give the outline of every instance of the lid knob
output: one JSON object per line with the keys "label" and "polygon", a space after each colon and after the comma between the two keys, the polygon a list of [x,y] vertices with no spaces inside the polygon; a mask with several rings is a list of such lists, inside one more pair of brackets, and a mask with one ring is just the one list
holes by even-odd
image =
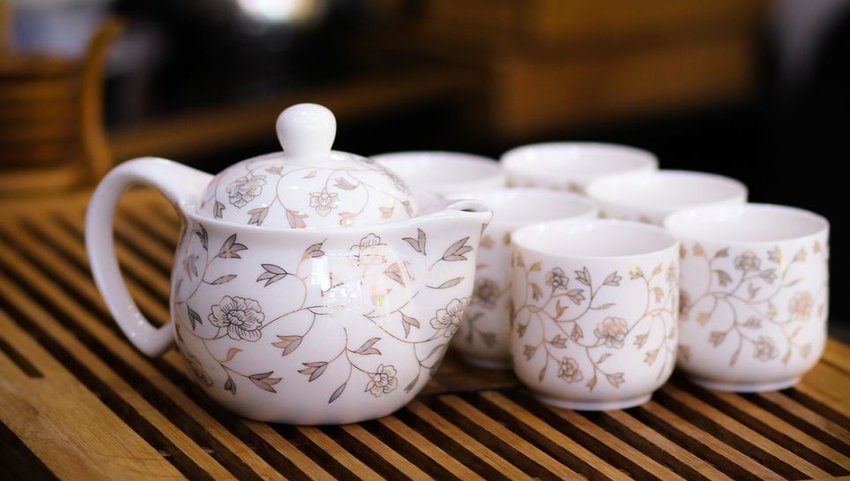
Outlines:
{"label": "lid knob", "polygon": [[310,103],[305,103],[292,106],[284,110],[278,117],[276,123],[276,129],[279,141],[284,151],[284,156],[288,158],[303,157],[308,157],[322,154],[327,155],[331,148],[336,134],[336,121],[332,112],[324,106]]}

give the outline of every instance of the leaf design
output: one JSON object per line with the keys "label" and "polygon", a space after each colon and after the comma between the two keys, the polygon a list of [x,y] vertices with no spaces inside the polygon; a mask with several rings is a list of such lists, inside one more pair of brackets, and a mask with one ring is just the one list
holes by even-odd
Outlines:
{"label": "leaf design", "polygon": [[718,277],[718,281],[720,286],[726,286],[732,283],[732,278],[727,272],[723,270],[717,269],[715,271]]}
{"label": "leaf design", "polygon": [[214,218],[222,218],[223,216],[223,210],[225,210],[225,205],[218,201],[215,201],[214,208]]}
{"label": "leaf design", "polygon": [[545,376],[547,366],[544,363],[544,365],[541,369],[538,376],[538,381],[541,382],[542,382]]}
{"label": "leaf design", "polygon": [[602,363],[610,357],[611,357],[611,353],[607,353],[607,352],[603,354],[602,355],[596,362],[597,365]]}
{"label": "leaf design", "polygon": [[495,242],[492,237],[488,235],[484,235],[481,239],[479,243],[479,248],[490,250],[494,246]]}
{"label": "leaf design", "polygon": [[709,342],[716,347],[718,346],[725,340],[727,333],[722,331],[712,331],[709,336]]}
{"label": "leaf design", "polygon": [[761,287],[758,287],[754,286],[751,282],[750,284],[749,282],[747,290],[748,289],[749,300],[753,300],[761,289]]}
{"label": "leaf design", "polygon": [[468,259],[464,256],[474,249],[466,244],[470,237],[466,237],[457,241],[447,248],[441,259],[445,261],[464,261]]}
{"label": "leaf design", "polygon": [[237,389],[235,383],[232,378],[228,375],[228,377],[224,385],[224,389],[227,391],[231,392],[232,395],[236,395]]}
{"label": "leaf design", "polygon": [[591,276],[589,271],[586,266],[580,271],[576,270],[575,273],[577,281],[589,287],[591,286]]}
{"label": "leaf design", "polygon": [[238,252],[245,250],[248,248],[243,244],[236,242],[237,238],[237,234],[233,234],[228,237],[222,245],[216,257],[227,259],[233,258],[234,259],[239,259],[241,258]]}
{"label": "leaf design", "polygon": [[638,349],[642,349],[645,344],[648,340],[649,332],[646,333],[637,335],[635,338],[634,344]]}
{"label": "leaf design", "polygon": [[419,380],[419,372],[417,372],[417,374],[414,378],[404,389],[405,393],[408,393],[415,387]]}
{"label": "leaf design", "polygon": [[768,260],[774,263],[781,265],[783,262],[783,257],[780,248],[777,246],[772,250],[768,252]]}
{"label": "leaf design", "polygon": [[703,247],[702,247],[700,243],[695,243],[693,247],[693,255],[696,256],[706,256],[705,251]]}
{"label": "leaf design", "polygon": [[187,310],[192,329],[194,330],[197,324],[203,324],[202,320],[198,313],[191,308],[187,304]]}
{"label": "leaf design", "polygon": [[759,317],[755,316],[751,316],[741,325],[744,327],[752,329],[757,329],[761,328],[761,320]]}
{"label": "leaf design", "polygon": [[335,179],[334,186],[341,189],[350,191],[355,189],[358,187],[343,177],[339,177]]}
{"label": "leaf design", "polygon": [[614,303],[606,303],[590,308],[593,310],[605,310],[610,308],[617,304]]}
{"label": "leaf design", "polygon": [[402,261],[397,261],[389,266],[384,272],[386,276],[402,285],[402,286],[406,286],[408,284],[406,282],[411,279],[411,277],[406,267]]}
{"label": "leaf design", "polygon": [[654,363],[658,356],[659,350],[659,348],[656,348],[649,351],[645,354],[645,357],[644,361],[647,365],[651,366]]}
{"label": "leaf design", "polygon": [[183,264],[184,270],[190,280],[194,277],[197,277],[198,273],[197,267],[196,263],[199,257],[196,255],[189,255],[184,259]]}
{"label": "leaf design", "polygon": [[451,278],[453,279],[448,280],[436,287],[431,287],[434,289],[445,289],[450,288],[456,286],[462,282],[464,278],[464,277],[460,276],[462,277]]}
{"label": "leaf design", "polygon": [[422,359],[421,358],[421,362],[423,362],[431,358],[434,354],[447,347],[448,343],[444,343],[436,346]]}
{"label": "leaf design", "polygon": [[582,289],[571,289],[564,294],[571,299],[576,305],[580,305],[583,300],[585,300],[584,294]]}
{"label": "leaf design", "polygon": [[229,349],[228,350],[225,357],[225,359],[221,362],[226,363],[230,361],[240,352],[242,352],[242,350],[238,348],[233,347]]}
{"label": "leaf design", "polygon": [[373,347],[375,343],[376,343],[382,339],[378,337],[373,337],[362,344],[358,349],[354,351],[356,354],[365,355],[381,355],[381,353],[378,349]]}
{"label": "leaf design", "polygon": [[701,312],[698,314],[697,321],[698,323],[703,326],[707,324],[710,320],[712,316],[711,312]]}
{"label": "leaf design", "polygon": [[352,225],[356,220],[357,214],[350,212],[342,212],[338,214],[340,216],[339,225],[344,227],[348,227]]}
{"label": "leaf design", "polygon": [[652,291],[655,296],[655,301],[656,303],[660,303],[664,298],[664,290],[660,287],[657,286],[652,288]]}
{"label": "leaf design", "polygon": [[724,258],[728,257],[729,253],[729,247],[727,247],[717,251],[714,256],[714,258]]}
{"label": "leaf design", "polygon": [[535,262],[534,262],[529,269],[529,272],[541,271],[541,262],[539,261]]}
{"label": "leaf design", "polygon": [[410,201],[406,200],[402,202],[402,205],[408,217],[412,217],[414,216],[414,212],[412,207]]}
{"label": "leaf design", "polygon": [[581,340],[584,336],[583,331],[579,325],[578,323],[574,323],[573,329],[572,330],[570,334],[570,338],[574,341],[577,342]]}
{"label": "leaf design", "polygon": [[622,279],[622,277],[618,275],[617,271],[615,271],[608,275],[604,281],[603,285],[615,287],[621,285],[619,284]]}
{"label": "leaf design", "polygon": [[317,173],[317,171],[318,170],[314,169],[312,170],[304,176],[303,175],[302,179],[308,179],[316,177]]}
{"label": "leaf design", "polygon": [[317,258],[321,257],[325,255],[325,252],[321,249],[323,249],[323,244],[325,241],[323,240],[322,242],[316,243],[309,246],[305,251],[301,259],[305,260],[309,258]]}
{"label": "leaf design", "polygon": [[269,285],[282,279],[291,274],[279,266],[272,264],[261,264],[261,265],[265,272],[261,273],[257,278],[257,282],[266,281],[263,287],[268,287]]}
{"label": "leaf design", "polygon": [[272,345],[283,350],[281,356],[285,356],[295,351],[300,345],[303,339],[303,337],[299,335],[277,335],[279,341],[273,342]]}
{"label": "leaf design", "polygon": [[417,229],[417,238],[407,237],[401,239],[406,242],[416,251],[426,255],[425,247],[426,245],[426,236],[425,232],[420,229]]}
{"label": "leaf design", "polygon": [[557,334],[554,338],[549,341],[549,343],[553,346],[561,349],[566,348],[567,342],[568,339],[560,334]]}
{"label": "leaf design", "polygon": [[279,166],[271,166],[265,169],[265,171],[272,174],[279,175],[281,174],[283,170],[283,166],[277,165]]}
{"label": "leaf design", "polygon": [[268,371],[270,372],[259,373],[248,376],[252,383],[258,387],[268,392],[275,393],[277,392],[272,386],[280,382],[282,378],[276,378],[270,377],[273,371]]}
{"label": "leaf design", "polygon": [[597,383],[597,379],[598,379],[596,374],[595,373],[591,379],[590,379],[586,385],[590,392],[594,389]]}
{"label": "leaf design", "polygon": [[567,306],[563,306],[562,307],[561,302],[559,298],[556,303],[556,314],[555,319],[560,319],[561,317],[568,308]]}
{"label": "leaf design", "polygon": [[654,277],[658,275],[662,272],[662,265],[660,264],[658,264],[653,270],[650,277]]}
{"label": "leaf design", "polygon": [[617,387],[625,382],[624,377],[624,373],[618,372],[619,373],[607,374],[606,376],[607,380],[612,386]]}
{"label": "leaf design", "polygon": [[333,403],[344,391],[347,385],[347,380],[346,382],[342,384],[333,392],[328,401],[328,404]]}
{"label": "leaf design", "polygon": [[197,224],[200,229],[199,231],[195,231],[195,233],[199,238],[201,242],[202,246],[204,250],[208,250],[208,236],[207,232],[205,228],[202,224]]}
{"label": "leaf design", "polygon": [[385,207],[381,206],[380,208],[379,206],[380,215],[380,219],[388,219],[392,217],[394,209],[391,205],[391,207]]}
{"label": "leaf design", "polygon": [[215,285],[220,285],[229,282],[237,277],[237,275],[235,274],[231,274],[229,275],[225,275],[218,278],[211,282],[210,284]]}
{"label": "leaf design", "polygon": [[633,265],[631,269],[630,270],[630,276],[631,280],[639,279],[640,278],[644,278],[644,274],[641,268],[637,265]]}
{"label": "leaf design", "polygon": [[525,355],[526,359],[529,360],[534,357],[535,354],[538,347],[539,346],[535,346],[526,344],[524,347],[523,351],[523,355]]}
{"label": "leaf design", "polygon": [[248,213],[251,216],[248,222],[249,226],[251,224],[261,226],[268,212],[269,207],[262,207],[249,210]]}
{"label": "leaf design", "polygon": [[411,326],[420,329],[420,324],[418,320],[412,317],[408,316],[403,313],[401,313],[403,327],[405,332],[405,339],[409,335]]}
{"label": "leaf design", "polygon": [[531,282],[530,285],[532,289],[532,296],[533,300],[537,300],[541,298],[543,294],[541,289],[539,285],[535,283]]}
{"label": "leaf design", "polygon": [[286,216],[288,224],[292,228],[306,228],[306,224],[303,219],[308,217],[307,213],[293,211],[295,210],[286,209]]}
{"label": "leaf design", "polygon": [[309,376],[308,382],[311,382],[320,377],[324,373],[327,368],[328,364],[327,362],[310,362],[306,363],[301,363],[306,367],[298,371],[300,373]]}
{"label": "leaf design", "polygon": [[511,237],[510,232],[505,232],[505,233],[502,238],[502,241],[503,245],[510,245],[511,241]]}

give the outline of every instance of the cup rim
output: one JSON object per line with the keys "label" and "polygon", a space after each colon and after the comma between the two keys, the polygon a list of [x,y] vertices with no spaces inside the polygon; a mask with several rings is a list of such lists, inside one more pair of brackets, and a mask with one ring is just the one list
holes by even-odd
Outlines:
{"label": "cup rim", "polygon": [[583,211],[574,215],[550,215],[541,220],[504,220],[499,218],[495,210],[492,223],[512,230],[533,224],[558,220],[581,219],[590,216],[595,218],[599,211],[598,207],[594,201],[586,196],[571,192],[534,187],[511,188],[507,187],[499,188],[477,189],[459,193],[446,195],[446,199],[475,199],[487,205],[486,196],[504,196],[513,194],[534,196],[538,198],[550,198],[562,205],[569,202],[581,206]]}
{"label": "cup rim", "polygon": [[[658,169],[658,158],[652,151],[629,145],[615,143],[588,141],[556,141],[554,142],[545,142],[522,145],[511,149],[503,153],[499,158],[499,163],[503,165],[506,173],[520,173],[532,177],[551,176],[551,172],[542,174],[532,169],[525,168],[526,164],[522,161],[524,156],[533,151],[543,149],[556,149],[586,151],[584,150],[604,151],[623,154],[631,154],[631,159],[635,164],[625,169],[616,171],[620,173],[639,171],[643,169]],[[564,177],[590,175],[589,173],[575,170],[566,173]],[[606,174],[596,174],[605,176],[614,174],[613,172]]]}
{"label": "cup rim", "polygon": [[416,150],[412,151],[398,151],[388,152],[372,155],[367,158],[380,163],[388,162],[389,163],[404,160],[408,160],[412,158],[429,156],[466,162],[486,168],[492,172],[493,176],[497,176],[503,173],[502,169],[497,159],[472,153],[454,151],[432,150]]}
{"label": "cup rim", "polygon": [[[734,205],[710,205],[680,210],[672,213],[664,219],[663,226],[678,238],[707,243],[728,244],[734,246],[759,247],[771,247],[778,242],[801,241],[812,240],[830,232],[830,223],[824,216],[808,210],[797,207],[766,203],[746,203]],[[731,211],[756,211],[771,212],[780,215],[791,215],[806,219],[815,223],[819,226],[811,232],[804,234],[767,240],[736,240],[717,238],[698,237],[684,233],[683,223],[696,220],[687,218],[710,214],[721,214]]]}
{"label": "cup rim", "polygon": [[[620,261],[659,254],[673,249],[678,250],[679,240],[668,230],[660,226],[633,221],[613,219],[593,219],[578,218],[574,219],[566,219],[530,224],[513,232],[511,236],[511,243],[513,247],[522,249],[543,256],[555,257],[562,259],[589,261]],[[555,253],[534,247],[529,246],[526,237],[539,235],[538,231],[545,228],[569,227],[571,225],[575,227],[588,226],[616,225],[637,231],[643,231],[666,237],[664,246],[634,253],[611,255],[580,255],[565,253]]]}
{"label": "cup rim", "polygon": [[661,179],[695,179],[732,188],[734,192],[722,199],[709,201],[704,204],[719,204],[738,201],[746,202],[749,192],[745,184],[738,180],[730,177],[708,172],[688,170],[674,170],[662,169],[662,170],[639,172],[629,172],[604,176],[591,182],[586,189],[587,194],[597,202],[604,203],[622,208],[635,208],[640,209],[665,210],[672,209],[676,211],[698,206],[703,203],[682,203],[666,202],[662,205],[658,203],[642,203],[638,201],[625,201],[619,197],[611,195],[616,186],[625,181],[646,177],[655,177]]}

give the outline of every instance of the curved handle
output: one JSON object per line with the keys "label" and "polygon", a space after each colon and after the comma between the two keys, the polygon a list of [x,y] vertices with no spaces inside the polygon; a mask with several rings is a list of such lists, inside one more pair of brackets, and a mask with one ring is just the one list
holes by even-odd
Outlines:
{"label": "curved handle", "polygon": [[106,175],[96,189],[88,205],[85,228],[86,246],[94,279],[110,311],[124,333],[139,350],[150,356],[157,356],[170,347],[173,337],[170,320],[165,326],[157,328],[144,317],[130,295],[123,281],[115,252],[112,230],[114,213],[120,196],[129,185],[143,184],[156,188],[174,204],[180,207],[198,201],[212,176],[175,162],[158,158],[140,158],[120,164]]}

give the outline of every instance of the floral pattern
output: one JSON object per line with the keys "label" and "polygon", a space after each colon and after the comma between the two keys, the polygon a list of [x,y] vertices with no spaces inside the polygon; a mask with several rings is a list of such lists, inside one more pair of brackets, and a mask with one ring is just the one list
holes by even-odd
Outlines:
{"label": "floral pattern", "polygon": [[[473,276],[456,274],[470,271],[467,263],[476,261],[469,236],[441,246],[421,230],[388,241],[371,232],[349,247],[339,242],[331,248],[327,239],[310,244],[291,258],[271,259],[256,264],[254,277],[226,273],[245,270],[230,267],[259,259],[249,243],[233,234],[220,241],[212,238],[203,224],[193,223],[182,235],[173,274],[172,308],[176,314],[177,346],[198,383],[209,389],[220,389],[235,397],[248,388],[275,395],[283,385],[301,382],[327,385],[327,404],[334,403],[343,396],[356,397],[359,390],[371,399],[409,393],[423,384],[437,369],[470,301]],[[262,352],[266,350],[282,361],[256,373],[242,369],[248,358],[242,351]],[[425,267],[422,281],[416,284],[405,266],[419,261]],[[421,291],[433,292],[428,303],[416,302],[426,297]],[[260,257],[281,255],[273,249]],[[400,250],[406,256],[403,261],[396,258]],[[369,332],[372,337],[353,339]],[[362,291],[368,293],[364,308]],[[282,302],[269,302],[280,295]]]}
{"label": "floral pattern", "polygon": [[502,290],[496,281],[492,279],[484,277],[476,279],[471,303],[489,309],[494,308]]}
{"label": "floral pattern", "polygon": [[[531,262],[526,260],[521,251],[515,250],[512,257],[513,283],[521,288],[513,290],[512,329],[511,335],[514,356],[521,355],[524,361],[539,367],[537,382],[543,382],[553,363],[556,367],[556,377],[569,384],[581,382],[589,392],[599,389],[599,382],[605,382],[611,388],[616,389],[629,380],[629,366],[621,365],[617,368],[609,368],[607,360],[618,353],[636,350],[642,354],[646,369],[652,369],[658,382],[672,371],[676,354],[678,333],[675,321],[678,310],[678,269],[675,257],[669,264],[659,263],[647,275],[639,265],[633,265],[628,273],[612,272],[592,272],[583,265],[570,276],[564,267],[556,266],[544,271],[541,261]],[[646,305],[639,313],[634,306],[619,307],[617,289],[639,290],[645,292]],[[552,287],[547,294],[540,286],[541,282]]]}
{"label": "floral pattern", "polygon": [[329,193],[326,189],[319,192],[310,193],[310,207],[314,208],[317,214],[324,217],[337,207],[338,199],[338,193]]}
{"label": "floral pattern", "polygon": [[238,208],[242,208],[261,194],[263,186],[267,183],[264,175],[248,175],[238,178],[226,187],[226,191],[228,198],[228,202]]}
{"label": "floral pattern", "polygon": [[[796,248],[788,258],[778,246],[761,252],[749,249],[737,255],[730,254],[732,247],[721,247],[710,251],[698,242],[692,242],[681,249],[680,256],[689,265],[689,277],[682,285],[680,321],[687,330],[688,352],[692,352],[698,335],[713,349],[723,348],[728,354],[728,366],[735,367],[747,349],[758,361],[788,364],[796,355],[805,360],[813,349],[811,335],[803,332],[815,332],[803,327],[816,318],[825,319],[826,303],[826,282],[815,292],[804,282],[803,273],[812,262],[826,262],[826,249],[817,241],[810,245]],[[697,296],[693,291],[693,286],[704,286]]]}
{"label": "floral pattern", "polygon": [[261,336],[261,329],[264,318],[261,308],[256,300],[235,296],[225,296],[218,305],[212,305],[208,320],[215,326],[226,330],[228,336],[235,340],[258,341]]}

